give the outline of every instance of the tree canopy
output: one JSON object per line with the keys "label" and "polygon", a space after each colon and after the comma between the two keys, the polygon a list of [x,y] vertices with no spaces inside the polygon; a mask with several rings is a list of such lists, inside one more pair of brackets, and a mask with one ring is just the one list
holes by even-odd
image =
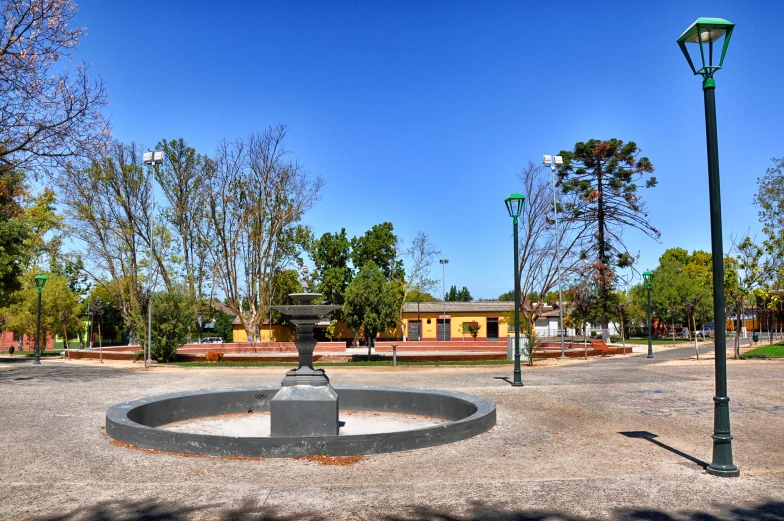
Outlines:
{"label": "tree canopy", "polygon": [[[582,253],[584,258],[591,260],[592,273],[597,289],[597,306],[601,313],[602,335],[605,340],[609,340],[608,315],[610,308],[610,295],[616,275],[615,269],[631,267],[635,261],[623,242],[623,231],[636,228],[657,241],[661,233],[651,224],[647,209],[638,192],[638,183],[655,170],[649,158],[640,155],[640,150],[634,141],[626,143],[618,139],[602,140],[592,139],[586,142],[577,142],[572,150],[561,150],[564,162],[558,173],[563,192],[577,196],[574,200],[565,204],[564,220],[584,223],[593,230],[593,238]],[[651,176],[643,183],[646,188],[654,187],[657,183],[656,178]]]}
{"label": "tree canopy", "polygon": [[349,327],[355,330],[364,327],[368,342],[368,347],[372,346],[376,334],[385,329],[396,325],[402,298],[399,285],[396,281],[386,281],[383,272],[373,261],[369,260],[349,285],[346,291],[346,301],[342,311],[343,319]]}
{"label": "tree canopy", "polygon": [[72,59],[71,51],[79,45],[85,29],[69,26],[77,9],[71,0],[5,0],[0,7],[0,137],[0,177],[17,168],[23,168],[29,172],[50,171],[78,158],[91,157],[101,148],[108,135],[108,124],[100,112],[108,103],[103,81],[89,79],[87,64],[81,63],[74,68],[58,67],[64,59]]}

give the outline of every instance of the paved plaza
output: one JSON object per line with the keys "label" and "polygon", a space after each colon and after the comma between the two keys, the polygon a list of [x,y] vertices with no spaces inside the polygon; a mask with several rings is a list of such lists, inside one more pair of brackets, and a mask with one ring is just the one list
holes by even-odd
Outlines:
{"label": "paved plaza", "polygon": [[169,392],[199,389],[279,384],[285,368],[195,368],[161,367],[145,370],[138,363],[46,360],[38,367],[29,362],[0,358],[0,455],[1,497],[0,519],[93,520],[168,519],[278,520],[341,519],[391,520],[584,520],[588,519],[647,520],[784,520],[784,361],[727,361],[735,462],[743,473],[736,479],[710,477],[701,469],[711,458],[714,381],[713,359],[693,360],[694,348],[658,349],[655,360],[639,354],[582,360],[550,361],[523,368],[524,388],[513,388],[501,377],[511,377],[512,365],[461,367],[404,367],[326,368],[334,385],[386,385],[454,390],[478,395],[497,403],[497,425],[491,431],[459,443],[413,451],[369,456],[353,465],[329,465],[293,459],[240,460],[150,453],[116,445],[103,433],[105,409],[116,403]]}

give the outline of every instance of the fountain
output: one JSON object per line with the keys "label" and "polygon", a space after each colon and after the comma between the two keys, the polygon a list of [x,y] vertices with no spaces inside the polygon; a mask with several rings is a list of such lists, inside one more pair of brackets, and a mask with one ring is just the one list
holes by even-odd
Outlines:
{"label": "fountain", "polygon": [[[313,353],[317,342],[313,337],[313,328],[317,321],[341,306],[312,304],[322,295],[307,292],[289,295],[297,304],[272,307],[290,319],[297,327],[298,368],[287,372],[280,385],[244,388],[199,390],[145,398],[112,406],[106,413],[106,433],[118,441],[143,448],[170,452],[217,456],[270,457],[292,457],[314,455],[342,456],[401,451],[455,442],[483,433],[495,425],[496,411],[494,402],[475,396],[457,392],[389,387],[332,386],[324,370],[313,368]],[[228,416],[258,412],[270,415],[270,435],[229,435],[166,429],[172,425],[190,420],[214,419],[218,423]],[[407,415],[440,420],[408,429],[381,428],[358,434],[340,435],[340,410],[349,411],[348,415],[365,412],[375,417]],[[384,423],[374,418],[376,426]]]}
{"label": "fountain", "polygon": [[297,436],[309,437],[316,436],[338,435],[339,427],[339,417],[338,394],[330,384],[324,369],[313,369],[313,352],[317,343],[313,336],[313,328],[317,321],[341,307],[337,305],[313,305],[312,302],[323,296],[317,293],[297,293],[288,295],[298,305],[274,306],[270,309],[278,311],[296,325],[298,333],[295,341],[299,359],[298,368],[287,372],[281,384],[280,390],[270,402],[271,419],[271,433],[272,437]]}

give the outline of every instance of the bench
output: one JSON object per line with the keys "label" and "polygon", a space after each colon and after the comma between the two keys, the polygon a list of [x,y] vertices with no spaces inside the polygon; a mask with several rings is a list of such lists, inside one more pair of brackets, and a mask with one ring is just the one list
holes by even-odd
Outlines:
{"label": "bench", "polygon": [[595,352],[600,353],[604,356],[608,354],[614,354],[614,349],[607,346],[605,342],[601,340],[591,340],[591,346]]}

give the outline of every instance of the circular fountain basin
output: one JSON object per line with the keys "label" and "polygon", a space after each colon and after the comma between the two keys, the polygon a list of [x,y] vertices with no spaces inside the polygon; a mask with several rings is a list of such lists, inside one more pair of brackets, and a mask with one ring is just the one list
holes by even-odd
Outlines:
{"label": "circular fountain basin", "polygon": [[492,401],[469,394],[448,391],[384,387],[335,386],[340,402],[340,420],[345,423],[344,433],[334,436],[306,437],[270,437],[268,428],[264,437],[263,423],[270,410],[270,401],[278,391],[278,386],[190,391],[146,398],[112,406],[106,413],[106,433],[114,439],[138,447],[168,452],[217,456],[238,456],[267,458],[318,455],[343,456],[401,451],[447,444],[475,436],[492,428],[496,422],[496,407]]}

